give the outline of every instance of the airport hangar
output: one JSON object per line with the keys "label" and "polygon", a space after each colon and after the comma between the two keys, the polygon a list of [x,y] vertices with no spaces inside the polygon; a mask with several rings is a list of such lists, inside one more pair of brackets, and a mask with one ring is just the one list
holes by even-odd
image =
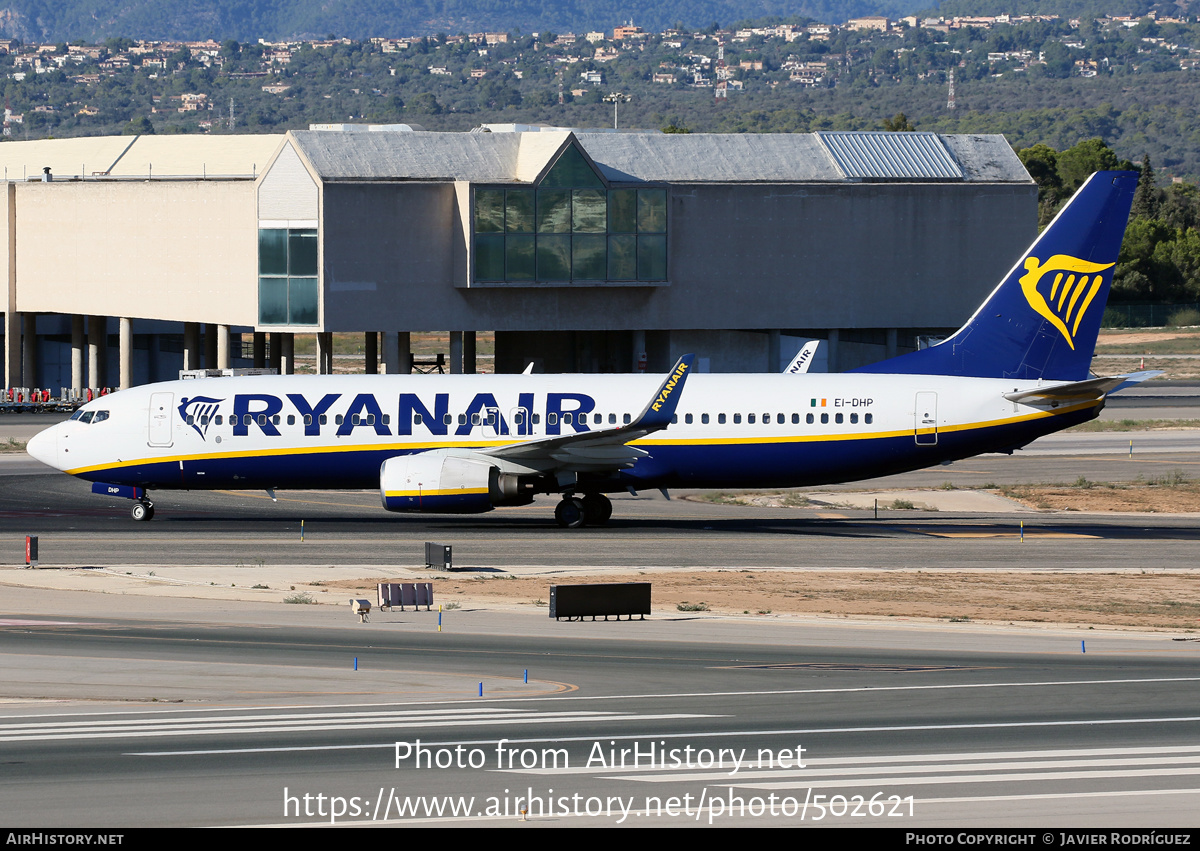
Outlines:
{"label": "airport hangar", "polygon": [[805,338],[827,339],[828,369],[840,371],[914,348],[919,335],[945,333],[965,320],[1036,235],[1037,188],[1003,136],[872,133],[702,135],[505,128],[449,133],[346,126],[274,135],[100,137],[0,144],[7,196],[3,211],[8,289],[4,328],[6,386],[83,389],[170,379],[182,369],[264,366],[295,371],[295,334],[316,335],[317,371],[333,371],[332,333],[364,333],[366,372],[409,372],[411,331],[449,331],[449,371],[475,372],[475,332],[495,331],[495,371],[600,372],[666,371],[680,353],[696,352],[701,372],[759,372],[780,370]]}

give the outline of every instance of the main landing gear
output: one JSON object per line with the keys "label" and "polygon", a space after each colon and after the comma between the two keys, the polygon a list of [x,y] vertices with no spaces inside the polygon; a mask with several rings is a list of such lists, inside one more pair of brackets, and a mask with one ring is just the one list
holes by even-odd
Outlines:
{"label": "main landing gear", "polygon": [[595,526],[603,525],[610,519],[612,512],[612,504],[608,497],[599,493],[589,493],[582,496],[566,495],[555,508],[555,519],[559,526],[565,528],[577,528],[587,525]]}
{"label": "main landing gear", "polygon": [[136,521],[148,521],[154,518],[154,504],[147,498],[143,498],[135,501],[131,509],[131,516]]}

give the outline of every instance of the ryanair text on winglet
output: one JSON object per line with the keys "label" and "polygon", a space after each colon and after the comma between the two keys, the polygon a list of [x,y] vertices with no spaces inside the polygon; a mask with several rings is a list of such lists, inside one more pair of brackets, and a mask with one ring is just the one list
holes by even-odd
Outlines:
{"label": "ryanair text on winglet", "polygon": [[665,383],[661,392],[650,407],[657,413],[666,402],[688,367],[688,363],[680,363],[676,370],[672,375]]}

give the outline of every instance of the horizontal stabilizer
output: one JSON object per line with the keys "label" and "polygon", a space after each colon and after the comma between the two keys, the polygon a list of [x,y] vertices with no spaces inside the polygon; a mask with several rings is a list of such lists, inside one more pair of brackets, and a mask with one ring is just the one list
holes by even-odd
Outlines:
{"label": "horizontal stabilizer", "polygon": [[1162,371],[1151,371],[1098,378],[1041,387],[1024,391],[1016,391],[1003,394],[1009,401],[1035,404],[1039,401],[1054,402],[1071,402],[1097,398],[1160,375]]}

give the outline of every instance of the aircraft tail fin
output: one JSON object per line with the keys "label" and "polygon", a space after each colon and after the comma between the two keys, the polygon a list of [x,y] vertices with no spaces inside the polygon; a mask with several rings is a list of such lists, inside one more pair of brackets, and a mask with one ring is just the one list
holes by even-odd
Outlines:
{"label": "aircraft tail fin", "polygon": [[929,374],[993,378],[1079,380],[1087,377],[1138,178],[1137,172],[1097,172],[1087,180],[964,326],[940,344],[853,370],[857,372],[892,374]]}

